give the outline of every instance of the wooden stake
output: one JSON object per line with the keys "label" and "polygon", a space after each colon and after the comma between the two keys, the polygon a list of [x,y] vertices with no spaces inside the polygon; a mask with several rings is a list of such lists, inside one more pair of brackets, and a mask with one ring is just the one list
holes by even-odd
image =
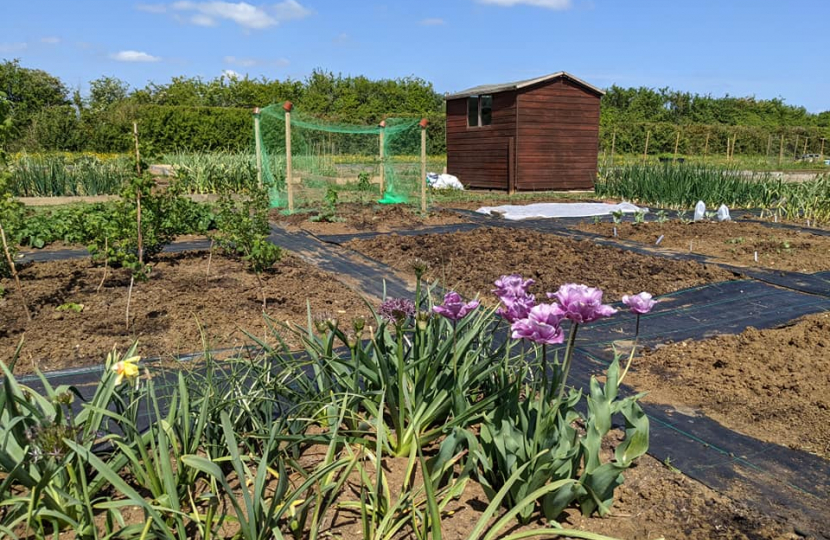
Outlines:
{"label": "wooden stake", "polygon": [[783,159],[784,145],[784,136],[783,132],[780,136],[780,145],[778,161],[779,168],[781,164]]}
{"label": "wooden stake", "polygon": [[427,209],[426,196],[426,123],[426,119],[421,121],[421,210],[422,214],[426,214]]}
{"label": "wooden stake", "polygon": [[794,155],[794,159],[797,159],[798,155],[799,137],[799,136],[797,133],[796,139],[795,146],[794,144],[795,150]]}
{"label": "wooden stake", "polygon": [[283,106],[285,111],[285,136],[286,158],[286,187],[288,198],[288,208],[289,214],[293,213],[294,208],[293,197],[293,177],[292,162],[291,139],[291,110],[293,106],[290,102],[286,102]]}
{"label": "wooden stake", "polygon": [[133,123],[133,132],[135,149],[136,169],[137,175],[141,176],[142,172],[141,170],[140,159],[139,145],[138,134],[137,123],[135,120]]}
{"label": "wooden stake", "polygon": [[708,155],[709,140],[710,138],[710,132],[707,131],[706,135],[704,151],[704,160],[705,162]]}
{"label": "wooden stake", "polygon": [[0,239],[1,237],[6,260],[15,281],[16,287],[21,298],[21,301],[28,321],[31,322],[32,318],[27,304],[27,300],[23,289],[12,257],[8,246],[5,233],[1,224],[0,226]]}
{"label": "wooden stake", "polygon": [[614,163],[615,145],[616,133],[616,129],[612,134],[612,142],[610,159],[611,161],[611,165],[613,168]]}
{"label": "wooden stake", "polygon": [[768,162],[769,160],[769,156],[771,149],[772,138],[772,134],[769,134],[768,139],[768,143],[766,152],[765,161]]}
{"label": "wooden stake", "polygon": [[206,276],[206,282],[209,280],[210,268],[212,260],[212,257],[214,249],[214,240],[212,237],[211,240],[209,251],[209,257],[207,265]]}
{"label": "wooden stake", "polygon": [[822,137],[820,140],[821,141],[820,150],[820,163],[822,163],[823,165],[824,159],[824,152],[825,138]]}
{"label": "wooden stake", "polygon": [[262,189],[263,185],[262,174],[263,170],[262,154],[260,132],[260,108],[256,107],[253,111],[255,138],[257,173],[258,188]]}
{"label": "wooden stake", "polygon": [[[143,237],[141,223],[142,214],[141,207],[141,192],[140,189],[136,191],[137,215],[136,213],[137,224],[137,244],[139,264],[143,266]],[[142,173],[140,163],[139,140],[138,135],[137,122],[133,121],[133,132],[135,148],[137,176],[141,176]]]}
{"label": "wooden stake", "polygon": [[650,131],[647,131],[647,134],[643,156],[643,162],[645,165],[647,158],[649,141],[650,137]]}
{"label": "wooden stake", "polygon": [[809,138],[805,138],[803,151],[802,154],[802,155],[806,155],[807,153],[807,149]]}
{"label": "wooden stake", "polygon": [[679,144],[680,136],[680,132],[678,131],[676,135],[676,141],[674,149],[673,163],[675,163],[677,159]]}
{"label": "wooden stake", "polygon": [[380,126],[379,139],[379,151],[380,173],[380,193],[381,199],[384,195],[385,191],[385,153],[384,148],[385,122],[381,122]]}

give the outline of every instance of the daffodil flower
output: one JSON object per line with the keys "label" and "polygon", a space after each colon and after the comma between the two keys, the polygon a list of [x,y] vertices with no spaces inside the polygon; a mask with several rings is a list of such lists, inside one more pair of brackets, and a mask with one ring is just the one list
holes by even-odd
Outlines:
{"label": "daffodil flower", "polygon": [[115,384],[120,385],[125,378],[131,380],[139,376],[139,369],[137,364],[140,359],[140,356],[134,356],[118,362],[112,366],[112,370],[117,374]]}

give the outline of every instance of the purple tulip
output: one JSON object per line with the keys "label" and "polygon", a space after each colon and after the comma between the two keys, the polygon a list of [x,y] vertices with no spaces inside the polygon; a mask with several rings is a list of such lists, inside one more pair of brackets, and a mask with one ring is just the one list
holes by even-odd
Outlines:
{"label": "purple tulip", "polygon": [[557,299],[564,313],[564,317],[578,324],[590,323],[600,318],[614,315],[618,311],[611,306],[602,304],[603,292],[599,289],[580,284],[566,284],[561,286],[556,293],[547,293],[548,297]]}
{"label": "purple tulip", "polygon": [[407,299],[401,298],[388,298],[381,303],[378,311],[379,315],[385,320],[396,325],[400,325],[415,314],[415,307],[413,302]]}
{"label": "purple tulip", "polygon": [[479,301],[475,300],[465,303],[460,295],[457,292],[451,291],[444,295],[444,304],[432,307],[434,312],[455,322],[462,319],[479,306]]}
{"label": "purple tulip", "polygon": [[655,304],[651,294],[647,292],[642,292],[636,295],[624,295],[622,298],[622,302],[629,307],[630,311],[635,314],[640,315],[649,313],[651,311]]}
{"label": "purple tulip", "polygon": [[527,295],[528,288],[536,282],[531,279],[524,280],[521,276],[517,274],[512,275],[504,275],[497,279],[494,284],[497,288],[491,291],[501,298],[510,297],[522,297]]}
{"label": "purple tulip", "polygon": [[539,344],[559,344],[564,342],[564,333],[560,325],[564,312],[557,304],[541,304],[533,307],[526,318],[514,322],[511,326],[513,339],[527,339]]}
{"label": "purple tulip", "polygon": [[504,307],[500,307],[496,313],[512,324],[517,321],[527,317],[531,309],[536,305],[534,295],[523,295],[525,296],[514,297],[506,296],[500,298]]}

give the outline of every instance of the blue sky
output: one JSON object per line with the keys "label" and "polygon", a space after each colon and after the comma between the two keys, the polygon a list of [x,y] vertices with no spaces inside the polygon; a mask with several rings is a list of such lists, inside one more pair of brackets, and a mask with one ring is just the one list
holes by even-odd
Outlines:
{"label": "blue sky", "polygon": [[408,1],[352,0],[203,1],[45,0],[6,0],[0,22],[0,58],[19,58],[23,66],[42,69],[58,76],[69,86],[84,89],[89,81],[104,75],[119,77],[135,87],[181,75],[213,78],[227,71],[256,77],[304,79],[314,68],[374,78],[420,77],[433,83],[438,92],[450,92],[481,84],[523,79],[565,70],[599,87],[628,86],[666,87],[705,94],[780,98],[814,112],[830,110],[830,66],[826,61],[830,32],[830,0],[426,0]]}

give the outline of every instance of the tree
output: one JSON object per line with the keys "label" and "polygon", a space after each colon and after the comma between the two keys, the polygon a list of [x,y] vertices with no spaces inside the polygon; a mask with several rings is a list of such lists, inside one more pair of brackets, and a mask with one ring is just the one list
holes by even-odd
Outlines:
{"label": "tree", "polygon": [[113,106],[126,100],[129,94],[129,85],[125,82],[115,77],[105,76],[90,82],[90,94],[88,102],[90,109],[96,112],[108,109]]}

